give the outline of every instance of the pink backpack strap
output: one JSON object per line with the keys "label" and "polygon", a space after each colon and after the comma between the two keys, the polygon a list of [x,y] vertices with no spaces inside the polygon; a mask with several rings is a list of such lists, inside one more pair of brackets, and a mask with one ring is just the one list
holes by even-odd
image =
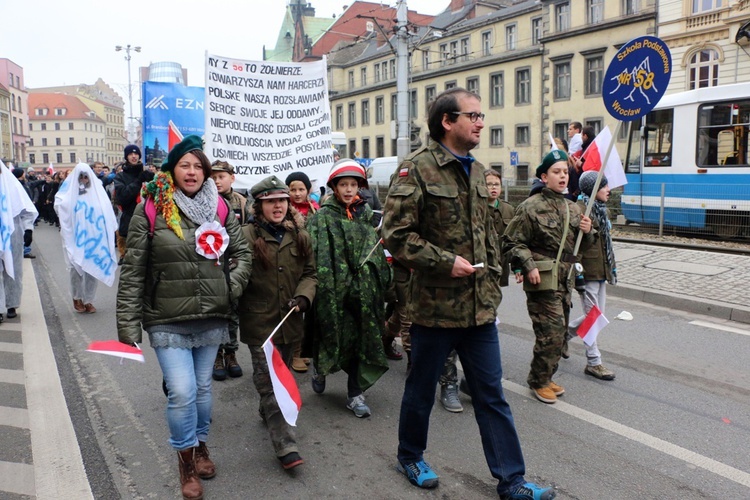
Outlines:
{"label": "pink backpack strap", "polygon": [[149,230],[148,235],[149,239],[152,239],[154,234],[156,217],[156,208],[152,197],[147,197],[144,206],[144,211],[149,223]]}
{"label": "pink backpack strap", "polygon": [[225,226],[229,210],[226,200],[220,195],[217,205],[217,214],[219,218],[221,225]]}

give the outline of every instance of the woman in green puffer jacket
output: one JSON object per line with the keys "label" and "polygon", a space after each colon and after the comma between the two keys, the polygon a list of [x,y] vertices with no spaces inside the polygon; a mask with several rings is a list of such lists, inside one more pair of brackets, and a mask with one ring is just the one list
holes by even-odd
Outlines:
{"label": "woman in green puffer jacket", "polygon": [[140,343],[143,329],[147,331],[162,370],[168,394],[167,420],[170,431],[170,444],[177,450],[183,498],[188,499],[202,498],[203,491],[200,479],[212,478],[216,472],[206,446],[212,410],[211,378],[213,366],[219,345],[228,341],[228,325],[233,303],[239,298],[250,277],[252,253],[235,217],[218,218],[217,213],[229,213],[218,208],[223,201],[210,177],[211,163],[202,151],[202,139],[197,136],[188,136],[171,150],[159,176],[144,186],[142,195],[148,204],[153,203],[156,213],[153,230],[143,202],[137,206],[128,230],[126,257],[121,271],[117,301],[117,321],[119,341],[129,344]]}

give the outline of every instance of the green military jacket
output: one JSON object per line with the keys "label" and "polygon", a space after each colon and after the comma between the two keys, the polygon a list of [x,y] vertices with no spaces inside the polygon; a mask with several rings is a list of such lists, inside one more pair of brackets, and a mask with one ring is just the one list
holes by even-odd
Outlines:
{"label": "green military jacket", "polygon": [[[606,257],[605,243],[599,229],[599,224],[596,218],[592,216],[592,232],[596,233],[594,243],[584,251],[579,252],[580,261],[584,268],[584,278],[587,280],[595,281],[606,280],[613,283],[612,269],[616,267],[616,263],[609,267]],[[586,206],[582,200],[578,200],[577,204],[582,212],[585,212]]]}
{"label": "green military jacket", "polygon": [[[251,271],[252,252],[235,218],[227,217],[225,228],[229,237],[228,247],[218,262],[199,255],[196,250],[195,233],[198,226],[181,213],[180,225],[185,239],[180,239],[167,225],[162,215],[158,212],[155,221],[153,238],[149,244],[149,222],[144,211],[144,204],[140,203],[135,209],[129,228],[127,240],[127,253],[121,270],[117,299],[117,324],[119,340],[126,343],[141,342],[142,329],[155,325],[210,318],[231,318],[231,301],[238,299],[247,284]],[[229,257],[237,264],[230,272],[228,285],[223,261]]]}
{"label": "green military jacket", "polygon": [[[536,260],[554,260],[559,250],[564,230],[565,206],[568,205],[570,216],[569,229],[564,244],[563,255],[558,274],[559,280],[558,290],[566,292],[569,290],[568,281],[578,229],[583,212],[576,204],[545,186],[541,192],[528,198],[517,207],[514,217],[504,232],[502,249],[509,259],[513,269],[522,271],[524,276],[537,267]],[[580,250],[584,251],[590,247],[594,240],[594,231],[584,235]]]}
{"label": "green military jacket", "polygon": [[[439,143],[434,142],[405,158],[391,184],[384,210],[383,237],[389,250],[402,265],[413,270],[412,280],[407,308],[409,316],[414,323],[428,327],[449,328],[471,327],[494,322],[501,299],[499,262],[483,166],[474,161],[468,178],[460,161]],[[473,264],[484,264],[468,277],[454,278],[450,276],[457,254]]]}
{"label": "green military jacket", "polygon": [[[301,256],[295,240],[288,228],[280,243],[261,226],[260,235],[265,239],[271,264],[267,270],[258,258],[254,259],[251,278],[239,302],[240,340],[252,346],[260,346],[289,311],[288,302],[298,296],[306,297],[311,305],[316,294],[317,278],[312,244],[308,245],[307,256]],[[290,344],[302,340],[304,332],[303,314],[293,313],[274,336],[274,344]],[[258,236],[258,229],[253,223],[243,226],[242,230],[251,247]]]}

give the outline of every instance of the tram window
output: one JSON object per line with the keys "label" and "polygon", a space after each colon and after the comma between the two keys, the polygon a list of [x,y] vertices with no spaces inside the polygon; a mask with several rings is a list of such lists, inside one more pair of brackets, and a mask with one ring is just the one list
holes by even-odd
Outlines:
{"label": "tram window", "polygon": [[635,120],[630,123],[629,137],[626,155],[626,173],[637,174],[641,172],[640,163],[640,146],[641,142],[640,137],[640,128],[643,120]]}
{"label": "tram window", "polygon": [[673,109],[665,109],[651,112],[647,116],[647,122],[644,130],[645,148],[645,157],[644,166],[671,166],[672,162],[672,141],[673,119]]}
{"label": "tram window", "polygon": [[698,166],[748,165],[748,144],[750,140],[750,100],[715,103],[700,106],[698,117],[697,155],[696,160]]}

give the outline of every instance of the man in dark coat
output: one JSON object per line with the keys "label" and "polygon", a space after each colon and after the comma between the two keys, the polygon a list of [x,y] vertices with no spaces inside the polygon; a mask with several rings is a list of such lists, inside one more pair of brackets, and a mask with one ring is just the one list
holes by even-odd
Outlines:
{"label": "man in dark coat", "polygon": [[142,183],[150,181],[153,177],[153,173],[144,170],[143,165],[140,160],[141,152],[138,146],[132,144],[125,147],[124,152],[125,162],[120,172],[116,175],[114,180],[115,202],[119,206],[122,213],[117,236],[117,246],[121,255],[120,264],[126,252],[126,240],[129,224],[136,206],[140,200],[140,194]]}

